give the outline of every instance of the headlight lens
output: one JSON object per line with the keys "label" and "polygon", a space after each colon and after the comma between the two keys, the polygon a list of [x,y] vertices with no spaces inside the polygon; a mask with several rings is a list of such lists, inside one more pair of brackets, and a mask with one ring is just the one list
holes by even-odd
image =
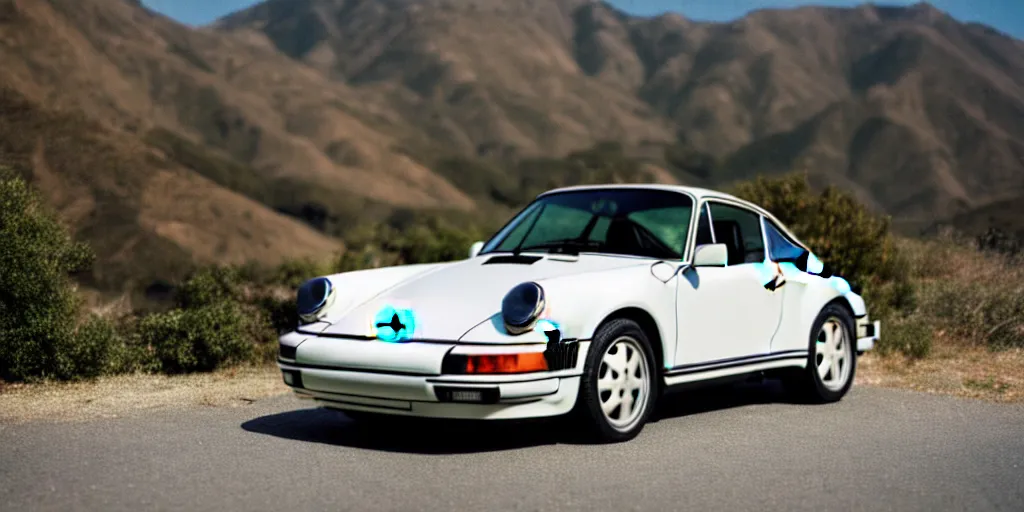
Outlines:
{"label": "headlight lens", "polygon": [[315,322],[327,311],[334,298],[334,289],[329,279],[321,277],[307,281],[299,289],[297,295],[297,305],[298,315],[301,321],[305,323]]}
{"label": "headlight lens", "polygon": [[528,282],[518,285],[508,292],[502,302],[502,315],[505,326],[509,333],[515,335],[521,334],[530,330],[546,306],[546,301],[543,288],[538,283]]}

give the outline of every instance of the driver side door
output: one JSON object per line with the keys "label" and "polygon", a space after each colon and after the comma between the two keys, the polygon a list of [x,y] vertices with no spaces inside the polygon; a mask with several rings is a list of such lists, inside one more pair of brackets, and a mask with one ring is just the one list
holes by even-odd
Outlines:
{"label": "driver side door", "polygon": [[696,244],[726,244],[728,252],[728,264],[721,267],[691,267],[680,274],[677,286],[677,339],[674,372],[700,371],[710,363],[716,368],[741,366],[750,359],[770,353],[772,339],[781,318],[785,286],[771,291],[764,285],[765,245],[760,214],[741,205],[724,200],[712,199],[702,203],[696,234]]}

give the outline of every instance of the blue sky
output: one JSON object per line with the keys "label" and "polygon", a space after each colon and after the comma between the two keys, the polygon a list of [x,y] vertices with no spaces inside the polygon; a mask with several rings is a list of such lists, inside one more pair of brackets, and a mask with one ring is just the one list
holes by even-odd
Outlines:
{"label": "blue sky", "polygon": [[[860,3],[847,0],[819,0],[815,1],[799,0],[611,0],[610,3],[628,12],[644,15],[658,14],[668,11],[676,11],[691,19],[713,21],[724,21],[734,19],[752,10],[760,8],[784,8],[807,5],[851,6]],[[931,0],[932,5],[963,21],[973,21],[987,24],[1020,39],[1024,39],[1024,0]],[[197,25],[206,24],[221,16],[256,3],[252,0],[143,0],[144,4],[171,17],[188,24]],[[885,4],[913,4],[916,0],[890,0],[876,3]]]}

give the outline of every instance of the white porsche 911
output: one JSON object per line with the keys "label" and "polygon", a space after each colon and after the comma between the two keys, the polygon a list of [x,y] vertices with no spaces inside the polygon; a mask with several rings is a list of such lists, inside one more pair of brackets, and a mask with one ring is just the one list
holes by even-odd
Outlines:
{"label": "white porsche 911", "polygon": [[299,328],[280,337],[279,363],[285,383],[299,394],[359,419],[389,415],[465,419],[508,419],[573,415],[581,429],[601,441],[625,441],[640,433],[662,391],[669,387],[766,373],[777,374],[790,389],[816,402],[841,400],[853,383],[858,353],[872,349],[880,334],[880,324],[869,320],[864,302],[845,280],[832,273],[768,211],[726,194],[697,188],[651,185],[603,185],[562,188],[541,194],[486,243],[474,243],[466,260],[355,271],[311,279],[298,290]]}

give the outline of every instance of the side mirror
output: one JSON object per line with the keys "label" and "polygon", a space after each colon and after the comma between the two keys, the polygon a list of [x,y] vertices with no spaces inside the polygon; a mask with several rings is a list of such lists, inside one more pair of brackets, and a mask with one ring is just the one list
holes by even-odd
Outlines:
{"label": "side mirror", "polygon": [[728,260],[728,249],[726,244],[706,244],[696,246],[693,263],[693,267],[723,267],[727,266]]}
{"label": "side mirror", "polygon": [[479,254],[483,247],[484,243],[481,241],[477,241],[470,246],[469,253],[469,258],[471,259],[475,257]]}

